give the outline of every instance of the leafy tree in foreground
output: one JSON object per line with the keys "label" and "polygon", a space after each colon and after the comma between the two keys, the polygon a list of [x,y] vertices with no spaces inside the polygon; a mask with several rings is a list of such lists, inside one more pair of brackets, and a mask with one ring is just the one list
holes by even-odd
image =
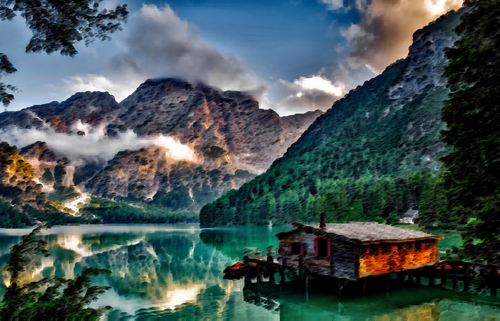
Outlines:
{"label": "leafy tree in foreground", "polygon": [[[125,21],[128,15],[127,5],[119,5],[113,10],[98,10],[99,4],[103,0],[45,0],[41,1],[23,0],[0,0],[0,20],[11,20],[16,16],[15,12],[20,12],[33,34],[32,38],[26,47],[26,53],[44,51],[49,54],[59,51],[63,55],[72,57],[78,54],[74,44],[84,40],[87,46],[97,39],[102,41],[111,39],[109,35],[118,30],[122,30],[120,22]],[[17,90],[13,86],[0,83],[0,98],[5,107],[14,99],[13,94],[8,92]],[[16,70],[5,54],[0,53],[0,78],[8,74],[14,73]]]}
{"label": "leafy tree in foreground", "polygon": [[447,207],[453,216],[465,218],[474,218],[466,227],[463,237],[464,246],[458,253],[465,257],[487,260],[491,263],[500,263],[500,96],[500,78],[498,72],[500,68],[500,0],[481,0],[476,2],[466,1],[472,10],[462,16],[460,25],[454,30],[461,38],[453,48],[448,48],[445,53],[449,61],[444,74],[448,79],[448,83],[451,93],[442,110],[442,119],[447,123],[447,130],[442,132],[443,141],[454,150],[442,159],[447,171],[444,175],[444,191]]}
{"label": "leafy tree in foreground", "polygon": [[[38,255],[49,256],[46,242],[42,239],[37,237],[45,227],[50,229],[50,225],[41,224],[29,234],[23,237],[21,242],[13,246],[6,265],[3,270],[10,275],[10,284],[6,289],[0,309],[0,319],[4,320],[23,319],[34,319],[47,320],[56,318],[65,320],[72,319],[99,320],[105,310],[112,309],[108,307],[94,309],[86,306],[97,299],[99,295],[105,292],[110,287],[92,285],[91,277],[111,273],[109,270],[94,268],[85,268],[81,274],[74,279],[68,280],[58,277],[48,277],[41,280],[25,283],[23,281],[23,275],[32,261],[32,257]],[[41,287],[45,288],[45,292],[40,292]]]}

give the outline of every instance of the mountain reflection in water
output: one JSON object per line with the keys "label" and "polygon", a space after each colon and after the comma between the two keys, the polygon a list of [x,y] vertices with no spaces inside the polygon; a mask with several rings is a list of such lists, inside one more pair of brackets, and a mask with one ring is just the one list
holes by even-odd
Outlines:
{"label": "mountain reflection in water", "polygon": [[[454,292],[440,289],[416,288],[372,295],[365,298],[345,300],[340,305],[333,294],[326,292],[309,293],[308,302],[300,287],[285,286],[280,293],[279,287],[265,285],[245,290],[243,280],[233,281],[223,279],[223,269],[242,259],[243,249],[247,247],[265,248],[270,245],[278,246],[275,234],[291,229],[287,227],[242,227],[202,230],[195,224],[175,225],[116,225],[56,227],[44,232],[51,256],[34,262],[24,276],[26,280],[37,280],[50,275],[72,278],[87,266],[97,266],[111,270],[113,274],[109,276],[100,276],[94,281],[113,287],[92,306],[111,305],[114,309],[106,316],[111,320],[177,319],[284,320],[430,320],[481,320],[485,318],[500,320],[499,306],[491,301],[480,303],[481,296],[476,300],[458,296]],[[0,229],[0,261],[4,264],[10,247],[30,231]],[[9,285],[9,280],[2,274],[2,284]]]}

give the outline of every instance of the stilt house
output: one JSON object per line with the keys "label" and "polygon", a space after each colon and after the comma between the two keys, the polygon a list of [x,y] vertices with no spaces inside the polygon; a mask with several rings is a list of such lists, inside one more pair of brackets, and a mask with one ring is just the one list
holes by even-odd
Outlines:
{"label": "stilt house", "polygon": [[325,224],[323,216],[319,226],[304,225],[297,223],[292,224],[297,228],[291,231],[277,234],[279,241],[279,255],[282,259],[281,265],[286,268],[298,269],[309,273],[351,280],[356,280],[364,277],[418,268],[435,264],[438,259],[437,241],[443,237],[377,223],[367,222],[336,224]]}

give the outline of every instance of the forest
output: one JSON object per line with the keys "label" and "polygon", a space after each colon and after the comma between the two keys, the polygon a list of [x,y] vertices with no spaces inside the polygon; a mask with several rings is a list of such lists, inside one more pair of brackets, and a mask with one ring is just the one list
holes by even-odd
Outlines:
{"label": "forest", "polygon": [[327,212],[327,222],[368,221],[393,219],[416,205],[430,206],[421,203],[421,195],[433,189],[441,167],[439,158],[448,152],[439,141],[439,133],[444,127],[440,119],[440,111],[447,92],[444,88],[429,88],[415,99],[388,113],[388,107],[396,103],[388,97],[389,88],[398,81],[408,62],[403,60],[388,68],[384,73],[364,84],[339,101],[313,124],[308,130],[287,152],[283,158],[277,160],[267,172],[241,187],[238,191],[233,190],[215,202],[205,206],[200,213],[201,224],[270,224],[283,224],[295,221],[308,222],[317,221],[319,212]]}

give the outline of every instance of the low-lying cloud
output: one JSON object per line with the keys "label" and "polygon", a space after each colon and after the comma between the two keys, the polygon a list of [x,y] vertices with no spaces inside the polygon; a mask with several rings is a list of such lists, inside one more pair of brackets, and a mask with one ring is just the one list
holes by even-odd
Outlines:
{"label": "low-lying cloud", "polygon": [[144,4],[141,10],[131,16],[128,23],[125,27],[123,38],[115,37],[120,41],[124,51],[116,55],[109,61],[107,70],[102,74],[91,74],[74,76],[67,79],[67,86],[72,91],[93,90],[108,91],[120,101],[127,97],[140,84],[149,78],[156,78],[177,77],[192,82],[200,81],[224,90],[259,91],[265,86],[264,82],[244,66],[237,58],[221,53],[200,38],[186,20],[181,20],[168,5],[159,8],[155,5],[148,5]]}
{"label": "low-lying cloud", "polygon": [[[77,165],[93,159],[99,159],[105,161],[112,159],[119,152],[125,150],[137,150],[144,147],[156,146],[163,147],[167,156],[175,160],[185,160],[196,162],[197,160],[194,150],[188,146],[182,144],[170,137],[160,135],[152,137],[139,137],[131,130],[120,133],[118,138],[112,138],[104,134],[103,127],[87,130],[83,136],[56,132],[53,128],[45,128],[44,130],[30,129],[23,129],[13,126],[0,130],[0,141],[5,141],[20,148],[30,145],[38,141],[46,142],[49,149],[56,153],[60,157],[67,157]],[[79,130],[91,128],[85,125],[78,126],[78,123],[74,128]]]}

